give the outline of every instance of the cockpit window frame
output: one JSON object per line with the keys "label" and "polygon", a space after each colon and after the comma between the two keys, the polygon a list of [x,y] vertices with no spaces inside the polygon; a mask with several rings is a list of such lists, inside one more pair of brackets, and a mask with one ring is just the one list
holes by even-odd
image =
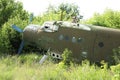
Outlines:
{"label": "cockpit window frame", "polygon": [[55,23],[52,22],[45,22],[42,27],[42,29],[46,32],[53,32],[58,31],[59,27],[59,26],[53,24]]}

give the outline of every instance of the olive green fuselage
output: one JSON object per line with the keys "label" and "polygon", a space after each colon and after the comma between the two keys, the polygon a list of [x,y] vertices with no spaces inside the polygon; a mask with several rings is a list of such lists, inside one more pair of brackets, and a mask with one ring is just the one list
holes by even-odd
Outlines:
{"label": "olive green fuselage", "polygon": [[23,34],[23,38],[25,42],[34,43],[38,48],[42,48],[46,49],[46,50],[50,48],[50,51],[60,54],[62,54],[65,49],[66,48],[67,48],[72,51],[74,57],[76,61],[80,61],[84,59],[87,59],[93,62],[101,62],[99,61],[103,60],[107,61],[112,62],[113,51],[112,50],[120,46],[120,30],[95,26],[97,27],[91,26],[89,26],[91,30],[86,30],[75,28],[69,27],[65,27],[65,26],[63,27],[59,27],[58,31],[54,32],[46,32],[37,28],[34,30],[28,29],[26,28]]}

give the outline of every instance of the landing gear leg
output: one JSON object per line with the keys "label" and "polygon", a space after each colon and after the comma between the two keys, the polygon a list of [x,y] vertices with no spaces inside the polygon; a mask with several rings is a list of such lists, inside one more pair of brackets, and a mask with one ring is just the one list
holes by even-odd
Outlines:
{"label": "landing gear leg", "polygon": [[47,54],[44,54],[44,55],[39,62],[41,64],[48,58],[48,54],[50,51],[50,47],[47,51]]}

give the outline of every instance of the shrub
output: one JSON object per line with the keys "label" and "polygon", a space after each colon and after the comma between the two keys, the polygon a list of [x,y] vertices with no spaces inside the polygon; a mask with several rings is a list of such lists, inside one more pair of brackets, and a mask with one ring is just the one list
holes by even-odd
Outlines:
{"label": "shrub", "polygon": [[120,11],[115,11],[110,9],[106,9],[103,14],[95,13],[93,16],[93,17],[86,21],[87,24],[91,24],[100,26],[104,26],[114,28],[120,28]]}
{"label": "shrub", "polygon": [[70,66],[70,65],[72,62],[73,61],[72,56],[72,52],[70,50],[66,49],[65,49],[62,55],[63,61],[61,61],[65,64],[64,65]]}
{"label": "shrub", "polygon": [[14,53],[18,50],[20,42],[21,42],[22,34],[21,34],[18,32],[12,29],[11,26],[12,24],[16,24],[18,26],[22,29],[27,25],[27,21],[23,20],[22,20],[18,17],[16,17],[12,19],[8,19],[10,20],[3,25],[0,34],[1,32],[0,37],[0,51],[3,53]]}
{"label": "shrub", "polygon": [[113,75],[112,80],[120,80],[120,64],[119,64],[115,66],[111,66],[111,71],[113,72],[114,76]]}
{"label": "shrub", "polygon": [[120,64],[120,47],[113,49],[114,56],[113,57],[114,59],[116,64]]}

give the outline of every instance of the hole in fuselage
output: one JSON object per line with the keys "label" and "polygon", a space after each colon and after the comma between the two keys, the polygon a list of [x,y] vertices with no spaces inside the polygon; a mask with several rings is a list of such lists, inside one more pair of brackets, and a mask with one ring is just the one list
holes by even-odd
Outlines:
{"label": "hole in fuselage", "polygon": [[50,28],[47,26],[45,26],[45,28]]}
{"label": "hole in fuselage", "polygon": [[55,56],[55,54],[52,54],[52,56]]}
{"label": "hole in fuselage", "polygon": [[59,55],[57,55],[57,58],[59,58]]}

